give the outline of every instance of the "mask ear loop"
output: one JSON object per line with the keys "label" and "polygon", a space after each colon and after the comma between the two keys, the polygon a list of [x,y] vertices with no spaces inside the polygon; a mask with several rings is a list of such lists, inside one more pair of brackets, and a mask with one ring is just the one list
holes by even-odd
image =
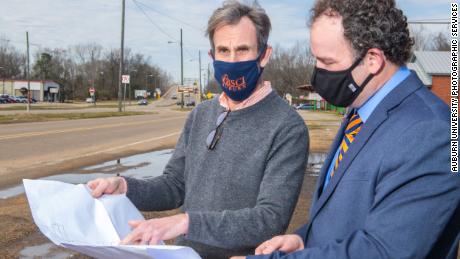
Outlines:
{"label": "mask ear loop", "polygon": [[363,59],[364,59],[365,55],[361,57],[356,60],[351,66],[348,70],[351,72],[352,71],[360,64]]}
{"label": "mask ear loop", "polygon": [[266,42],[263,46],[263,47],[256,60],[257,60],[258,67],[260,71],[260,73],[262,73],[264,69],[265,68],[260,65],[261,59],[266,53],[267,48],[267,44]]}
{"label": "mask ear loop", "polygon": [[215,60],[214,51],[215,50],[211,49],[208,51],[208,55],[212,58],[213,62]]}
{"label": "mask ear loop", "polygon": [[260,59],[265,55],[267,48],[267,44],[266,42],[263,46],[263,49],[262,47],[261,51],[258,56],[257,59],[260,63],[261,60]]}

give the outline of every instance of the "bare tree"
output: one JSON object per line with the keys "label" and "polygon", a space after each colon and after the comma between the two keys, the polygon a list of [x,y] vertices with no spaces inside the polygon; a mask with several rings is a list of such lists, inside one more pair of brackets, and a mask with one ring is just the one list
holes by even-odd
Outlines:
{"label": "bare tree", "polygon": [[302,42],[297,42],[294,46],[288,49],[284,49],[279,46],[275,47],[270,61],[265,69],[264,75],[264,79],[271,81],[273,88],[282,96],[288,93],[295,95],[301,94],[297,88],[297,87],[302,85],[309,84],[314,64],[313,59],[309,50],[309,44]]}
{"label": "bare tree", "polygon": [[416,51],[420,51],[427,50],[429,47],[429,34],[423,25],[419,25],[421,26],[414,26],[410,27],[411,37],[413,38],[414,42],[413,50]]}
{"label": "bare tree", "polygon": [[441,32],[439,32],[434,36],[433,37],[433,44],[432,49],[438,51],[450,51],[450,43],[445,34]]}
{"label": "bare tree", "polygon": [[2,77],[7,78],[19,78],[25,75],[25,54],[20,52],[9,43],[9,40],[3,37],[0,37],[0,67],[2,67],[0,72]]}

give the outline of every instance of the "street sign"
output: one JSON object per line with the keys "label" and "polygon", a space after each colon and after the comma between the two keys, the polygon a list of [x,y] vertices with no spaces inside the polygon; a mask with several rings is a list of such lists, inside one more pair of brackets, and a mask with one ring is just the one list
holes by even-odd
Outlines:
{"label": "street sign", "polygon": [[130,75],[122,75],[122,83],[125,84],[129,84],[130,82]]}
{"label": "street sign", "polygon": [[96,90],[95,89],[94,87],[90,87],[89,90],[90,95],[93,96],[94,95]]}
{"label": "street sign", "polygon": [[177,91],[180,93],[182,92],[187,93],[194,93],[195,88],[193,87],[183,87],[185,86],[181,87],[179,86]]}

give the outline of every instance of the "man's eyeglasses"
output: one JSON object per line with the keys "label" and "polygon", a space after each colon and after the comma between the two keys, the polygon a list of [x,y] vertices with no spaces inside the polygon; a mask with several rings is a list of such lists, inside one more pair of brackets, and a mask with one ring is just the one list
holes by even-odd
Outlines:
{"label": "man's eyeglasses", "polygon": [[215,147],[220,138],[222,133],[221,126],[227,117],[230,112],[231,111],[225,111],[219,115],[216,122],[216,128],[208,134],[207,138],[206,139],[206,145],[209,150],[213,150]]}

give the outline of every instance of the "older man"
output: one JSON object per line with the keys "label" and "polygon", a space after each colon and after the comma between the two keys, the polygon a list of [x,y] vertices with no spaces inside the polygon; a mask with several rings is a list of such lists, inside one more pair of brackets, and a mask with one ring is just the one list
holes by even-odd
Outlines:
{"label": "older man", "polygon": [[138,222],[131,222],[134,231],[123,240],[123,244],[134,243],[155,243],[159,240],[165,240],[177,237],[177,244],[193,247],[203,258],[227,258],[231,255],[252,253],[257,244],[275,235],[284,233],[288,225],[300,191],[308,154],[308,133],[304,122],[296,112],[283,101],[271,87],[270,83],[262,80],[260,76],[270,57],[272,49],[267,43],[271,26],[268,16],[258,5],[248,6],[235,1],[229,1],[215,11],[209,20],[207,32],[211,43],[210,55],[214,58],[215,77],[224,92],[219,97],[203,103],[191,112],[171,159],[160,177],[143,180],[119,177],[95,180],[88,183],[96,198],[105,193],[125,193],[140,210],[166,210],[180,207],[183,213],[169,217]]}
{"label": "older man", "polygon": [[395,0],[317,0],[312,11],[311,39],[311,50],[317,61],[312,83],[317,92],[332,104],[350,108],[318,179],[310,214],[309,223],[292,235],[278,236],[260,245],[256,251],[256,255],[247,258],[374,258],[456,258],[460,225],[460,177],[450,172],[449,162],[450,138],[450,114],[447,105],[434,95],[424,86],[415,73],[408,70],[405,65],[410,56],[412,41],[410,37],[405,16],[395,5]]}

